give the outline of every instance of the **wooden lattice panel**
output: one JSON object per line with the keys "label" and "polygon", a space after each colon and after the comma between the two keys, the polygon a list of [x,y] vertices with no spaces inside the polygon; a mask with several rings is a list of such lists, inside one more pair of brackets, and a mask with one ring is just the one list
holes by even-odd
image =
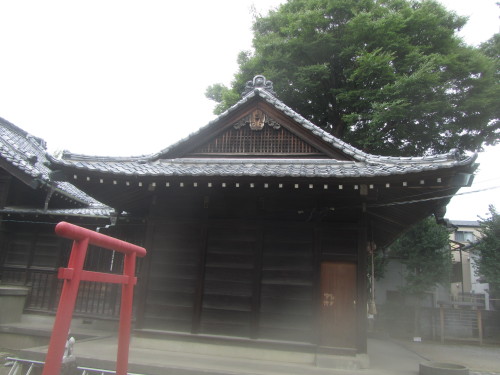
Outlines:
{"label": "wooden lattice panel", "polygon": [[262,130],[257,131],[251,130],[247,125],[238,129],[233,128],[214,139],[193,152],[193,154],[246,154],[250,155],[261,154],[305,155],[322,155],[319,151],[299,138],[283,127],[276,129],[269,126],[264,126]]}

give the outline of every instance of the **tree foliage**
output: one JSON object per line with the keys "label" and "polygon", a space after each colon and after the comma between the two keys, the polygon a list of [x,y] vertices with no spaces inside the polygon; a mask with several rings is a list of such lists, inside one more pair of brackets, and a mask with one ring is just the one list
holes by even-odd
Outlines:
{"label": "tree foliage", "polygon": [[487,45],[483,49],[467,46],[454,34],[465,25],[466,19],[446,10],[443,6],[432,0],[291,0],[264,16],[257,16],[254,23],[254,52],[241,52],[238,58],[239,69],[230,88],[217,84],[210,87],[206,95],[219,103],[215,113],[220,113],[236,102],[247,81],[260,73],[272,81],[279,98],[302,115],[331,133],[368,152],[386,155],[415,155],[444,152],[455,147],[465,150],[478,150],[483,143],[490,144],[497,142],[500,128],[498,98],[500,94],[497,72],[498,57],[487,53]]}
{"label": "tree foliage", "polygon": [[398,239],[390,248],[391,257],[398,257],[406,267],[404,276],[406,284],[401,288],[403,292],[419,297],[436,285],[442,283],[449,281],[451,269],[452,259],[449,244],[449,234],[445,227],[438,225],[431,217],[423,220],[415,225]]}
{"label": "tree foliage", "polygon": [[475,250],[478,254],[477,270],[482,277],[490,284],[490,291],[492,291],[496,294],[500,293],[500,216],[493,205],[489,207],[490,216],[480,220],[480,228],[481,238]]}

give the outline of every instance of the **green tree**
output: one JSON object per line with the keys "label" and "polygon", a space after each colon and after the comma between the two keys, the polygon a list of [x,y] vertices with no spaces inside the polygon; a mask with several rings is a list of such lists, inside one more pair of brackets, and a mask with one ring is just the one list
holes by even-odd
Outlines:
{"label": "green tree", "polygon": [[398,258],[407,267],[404,275],[405,281],[405,285],[400,288],[405,293],[420,298],[433,287],[438,284],[448,282],[450,276],[452,260],[449,244],[449,234],[446,228],[441,225],[436,224],[435,220],[431,218],[427,218],[416,224],[391,245],[390,250],[390,254],[391,258]]}
{"label": "green tree", "polygon": [[481,44],[480,47],[483,53],[488,56],[494,59],[497,63],[497,67],[496,69],[498,74],[500,73],[499,69],[500,59],[500,33],[497,33],[491,38],[487,41]]}
{"label": "green tree", "polygon": [[414,309],[414,337],[420,336],[420,305],[425,293],[429,291],[438,284],[442,284],[449,283],[452,263],[452,258],[449,243],[449,234],[445,227],[437,224],[433,218],[427,218],[416,224],[408,231],[392,244],[389,250],[392,257],[397,258],[405,265],[404,278],[406,283],[399,288],[403,294],[416,298]]}
{"label": "green tree", "polygon": [[480,229],[481,237],[480,241],[475,248],[475,252],[479,255],[477,265],[477,272],[489,283],[492,294],[498,295],[500,292],[500,216],[497,212],[494,206],[490,205],[489,210],[490,216],[480,220]]}
{"label": "green tree", "polygon": [[466,18],[458,16],[435,1],[390,0],[290,0],[265,16],[257,16],[254,22],[253,52],[241,52],[238,58],[239,69],[230,88],[218,84],[210,87],[206,95],[219,103],[215,113],[220,113],[236,102],[247,81],[257,74],[262,74],[273,81],[278,97],[302,115],[331,133],[368,152],[386,155],[415,155],[444,152],[456,147],[462,150],[480,150],[482,143],[493,144],[497,142],[500,130],[498,98],[500,94],[498,80],[495,76],[498,57],[485,54],[481,49],[466,45],[456,34],[466,23]]}

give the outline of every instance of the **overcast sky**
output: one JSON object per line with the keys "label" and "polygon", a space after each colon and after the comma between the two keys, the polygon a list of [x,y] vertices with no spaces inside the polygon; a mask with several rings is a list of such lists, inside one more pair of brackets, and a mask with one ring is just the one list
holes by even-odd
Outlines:
{"label": "overcast sky", "polygon": [[[83,1],[61,0],[1,0],[0,5],[0,116],[31,133],[46,140],[50,152],[66,149],[72,152],[93,155],[116,155],[125,156],[155,153],[214,119],[213,104],[203,96],[207,86],[220,81],[228,86],[237,68],[236,59],[239,51],[251,49],[253,12],[263,13],[283,2],[278,0],[203,0],[181,1],[149,0],[138,1],[122,0],[89,0]],[[461,35],[467,43],[476,45],[488,39],[499,30],[499,9],[495,4],[496,0],[442,0],[446,7],[471,18]],[[494,203],[500,210],[500,189],[454,198],[448,209],[450,218],[473,220],[486,212],[489,203]],[[494,164],[490,168],[485,161],[493,159],[493,151],[489,151],[478,160],[483,164],[471,191],[500,185],[500,174]],[[496,160],[500,160],[500,147],[495,147]]]}

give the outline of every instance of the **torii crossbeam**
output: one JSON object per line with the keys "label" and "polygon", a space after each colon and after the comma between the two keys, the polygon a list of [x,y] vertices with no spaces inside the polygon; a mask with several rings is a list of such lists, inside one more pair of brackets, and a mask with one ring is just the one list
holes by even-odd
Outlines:
{"label": "torii crossbeam", "polygon": [[[59,268],[58,278],[65,279],[56,316],[42,375],[52,375],[59,374],[66,343],[78,292],[80,281],[89,281],[122,284],[122,289],[117,358],[116,375],[127,375],[134,286],[137,281],[135,274],[136,256],[145,257],[146,249],[118,239],[108,236],[65,222],[61,222],[56,225],[55,231],[59,236],[74,240],[67,268]],[[124,260],[123,275],[87,271],[83,270],[86,255],[89,244],[124,253]]]}

